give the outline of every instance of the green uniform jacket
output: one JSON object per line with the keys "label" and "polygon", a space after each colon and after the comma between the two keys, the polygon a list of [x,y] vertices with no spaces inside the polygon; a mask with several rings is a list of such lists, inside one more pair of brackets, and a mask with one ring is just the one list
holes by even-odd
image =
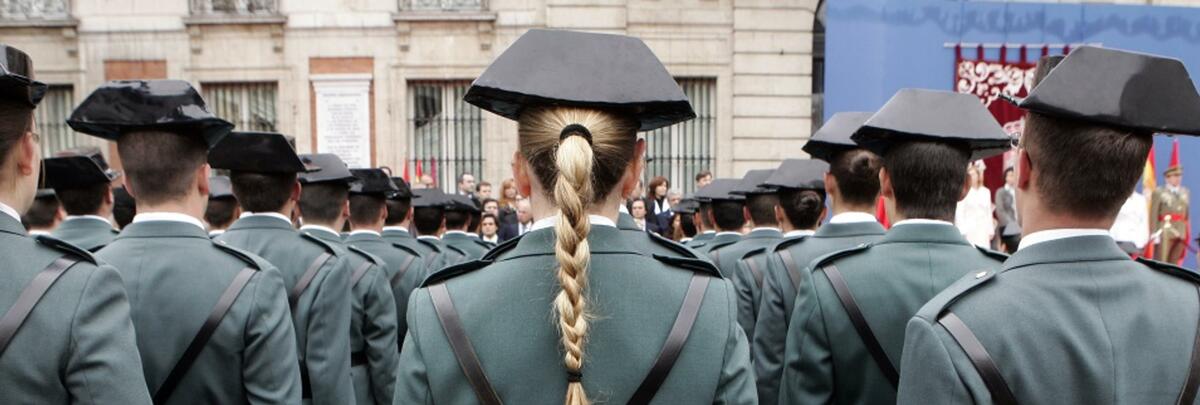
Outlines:
{"label": "green uniform jacket", "polygon": [[482,258],[492,247],[475,236],[469,234],[456,232],[447,232],[441,239],[444,244],[463,252],[463,257],[462,262],[473,261]]}
{"label": "green uniform jacket", "polygon": [[829,253],[866,243],[873,243],[883,237],[885,230],[878,222],[860,222],[856,223],[828,223],[821,226],[813,236],[786,240],[778,244],[767,257],[767,270],[756,320],[755,333],[751,340],[751,352],[756,372],[760,402],[764,404],[776,404],[778,398],[788,326],[794,306],[796,294],[795,284],[779,253],[786,250],[791,256],[796,266],[795,273],[798,281],[806,271],[810,262]]}
{"label": "green uniform jacket", "polygon": [[[589,326],[582,380],[591,399],[616,404],[627,402],[654,362],[675,319],[692,276],[698,272],[712,275],[697,319],[675,365],[653,401],[660,404],[757,404],[744,334],[736,324],[735,296],[732,287],[706,262],[679,248],[674,257],[643,255],[628,232],[604,226],[593,226],[588,239],[592,252],[588,285],[589,309],[594,316]],[[556,279],[553,228],[533,231],[496,248],[481,261],[450,268],[431,276],[427,283],[445,283],[486,374],[501,399],[509,403],[549,404],[562,402],[568,382],[551,302],[559,290]],[[401,357],[401,370],[396,399],[401,404],[477,404],[477,399],[451,349],[433,307],[427,287],[414,292],[408,313],[410,329]]]}
{"label": "green uniform jacket", "polygon": [[115,269],[99,262],[88,252],[51,238],[34,239],[27,236],[20,222],[8,215],[0,214],[0,255],[5,261],[0,277],[0,313],[8,312],[35,276],[57,259],[66,256],[79,260],[52,285],[30,313],[0,357],[0,379],[3,383],[2,402],[18,404],[150,404],[130,313],[130,306],[122,280]]}
{"label": "green uniform jacket", "polygon": [[813,262],[800,284],[787,335],[779,404],[890,404],[896,401],[896,390],[886,378],[860,338],[822,268],[836,265],[871,329],[893,365],[899,367],[904,341],[904,328],[909,319],[936,294],[966,274],[998,269],[1004,255],[978,249],[965,240],[954,226],[946,224],[905,224],[894,227],[877,243],[830,254]]}
{"label": "green uniform jacket", "polygon": [[56,238],[62,240],[89,251],[94,252],[107,245],[117,236],[118,232],[110,223],[95,218],[81,217],[72,217],[63,221],[51,234]]}
{"label": "green uniform jacket", "polygon": [[[732,266],[742,255],[732,251],[719,253],[716,258],[718,260],[714,260],[713,250],[716,248],[723,248],[742,240],[742,235],[737,233],[730,232],[717,235],[710,239],[703,245],[695,249],[716,265],[726,279],[732,280],[735,274],[731,271],[727,272],[721,269],[721,262],[727,262]],[[725,256],[737,256],[728,258]]]}
{"label": "green uniform jacket", "polygon": [[379,236],[368,233],[355,233],[346,238],[346,243],[381,258],[386,264],[385,269],[386,277],[391,288],[397,320],[397,340],[395,344],[398,353],[407,330],[407,323],[405,318],[409,297],[412,292],[427,275],[420,256],[414,251],[402,245],[390,243]]}
{"label": "green uniform jacket", "polygon": [[400,245],[419,254],[420,255],[423,250],[415,236],[406,231],[389,229],[385,229],[381,232],[381,236],[384,240],[393,244]]}
{"label": "green uniform jacket", "polygon": [[703,247],[715,237],[716,232],[705,232],[698,234],[691,240],[686,244],[687,246],[695,249],[699,249]]}
{"label": "green uniform jacket", "polygon": [[274,404],[299,402],[301,395],[300,377],[285,287],[280,272],[260,258],[210,240],[204,230],[192,224],[172,221],[147,221],[129,224],[116,239],[96,255],[118,268],[128,290],[146,384],[152,394],[157,391],[204,323],[222,294],[241,270],[248,267],[260,270],[247,283],[167,403]]}
{"label": "green uniform jacket", "polygon": [[352,308],[350,335],[352,366],[351,373],[358,405],[383,405],[392,403],[399,354],[394,344],[397,340],[396,307],[386,271],[386,263],[380,258],[360,249],[346,246],[339,235],[312,228],[308,233],[346,251],[351,270]]}
{"label": "green uniform jacket", "polygon": [[427,269],[427,274],[431,274],[443,268],[451,266],[462,262],[464,257],[464,253],[453,247],[449,247],[438,238],[430,236],[417,237],[421,255],[425,258],[425,266]]}
{"label": "green uniform jacket", "polygon": [[999,273],[970,274],[929,302],[908,324],[901,371],[899,404],[987,404],[994,403],[978,374],[960,347],[937,321],[938,316],[952,311],[974,334],[991,357],[1019,404],[1174,404],[1184,384],[1200,317],[1197,301],[1197,273],[1161,263],[1132,261],[1108,236],[1082,236],[1044,242],[1021,249],[1005,262]]}
{"label": "green uniform jacket", "polygon": [[299,298],[292,316],[296,332],[296,342],[301,363],[307,368],[313,404],[346,404],[355,400],[350,375],[350,338],[347,332],[351,327],[351,288],[349,284],[351,269],[344,254],[340,256],[334,246],[315,237],[304,235],[294,229],[290,222],[275,217],[256,215],[239,219],[223,234],[216,239],[263,257],[279,269],[288,292],[292,291],[305,271],[325,252],[334,255],[321,266],[310,284]]}
{"label": "green uniform jacket", "polygon": [[[782,240],[782,232],[777,229],[757,229],[745,235],[737,242],[723,246],[712,243],[708,253],[709,257],[717,256],[718,266],[732,280],[738,297],[738,321],[748,337],[753,337],[758,302],[763,278],[764,266],[757,267],[758,272],[751,271],[752,267],[743,265],[747,254],[773,246]],[[745,270],[739,269],[741,265]]]}

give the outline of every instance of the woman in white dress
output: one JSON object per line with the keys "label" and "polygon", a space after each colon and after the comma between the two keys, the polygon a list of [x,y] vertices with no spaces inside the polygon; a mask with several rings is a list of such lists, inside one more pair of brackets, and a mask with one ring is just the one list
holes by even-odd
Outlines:
{"label": "woman in white dress", "polygon": [[955,219],[955,224],[966,239],[976,246],[990,247],[995,231],[992,202],[989,190],[983,184],[983,174],[982,161],[967,167],[970,185],[970,189],[964,199],[958,203]]}

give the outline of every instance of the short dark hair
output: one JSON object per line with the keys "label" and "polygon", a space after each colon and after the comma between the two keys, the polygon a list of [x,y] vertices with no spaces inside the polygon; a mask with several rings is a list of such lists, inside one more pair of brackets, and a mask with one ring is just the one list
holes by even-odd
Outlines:
{"label": "short dark hair", "polygon": [[287,203],[291,195],[292,190],[297,180],[297,175],[293,173],[265,173],[233,171],[230,176],[233,192],[244,210],[251,212],[276,212],[283,208]]}
{"label": "short dark hair", "polygon": [[684,237],[694,237],[698,232],[694,220],[694,214],[686,213],[679,213],[680,227]]}
{"label": "short dark hair", "polygon": [[446,228],[450,230],[462,230],[467,229],[471,221],[471,214],[466,211],[445,211],[444,216],[446,224]]}
{"label": "short dark hair", "polygon": [[413,224],[419,235],[436,235],[439,229],[443,224],[445,217],[445,212],[442,208],[430,207],[416,207],[413,211]]}
{"label": "short dark hair", "polygon": [[701,224],[706,228],[711,229],[715,228],[715,225],[710,217],[713,207],[711,202],[701,202],[699,208],[698,213],[701,219]]}
{"label": "short dark hair", "polygon": [[25,134],[32,128],[34,113],[34,109],[23,103],[5,100],[0,100],[0,166],[5,164],[10,151]]}
{"label": "short dark hair", "polygon": [[695,181],[698,182],[702,179],[706,177],[710,177],[713,175],[711,171],[706,170],[700,172],[695,175]]}
{"label": "short dark hair", "polygon": [[477,189],[480,188],[487,186],[485,187],[492,187],[492,185],[490,182],[486,181],[479,181],[477,184]]}
{"label": "short dark hair", "polygon": [[852,149],[835,154],[830,167],[830,172],[837,183],[838,190],[844,203],[854,206],[874,205],[880,192],[879,171],[882,164],[880,157],[864,149]]}
{"label": "short dark hair", "polygon": [[1143,132],[1093,124],[1077,120],[1051,117],[1030,112],[1026,117],[1025,132],[1022,142],[1038,174],[1036,184],[1039,194],[1049,210],[1059,213],[1069,213],[1076,217],[1088,219],[1110,219],[1116,215],[1141,176],[1145,161],[1153,142],[1152,134]]}
{"label": "short dark hair", "polygon": [[204,216],[206,222],[215,228],[226,228],[236,220],[234,214],[238,205],[238,201],[234,198],[217,198],[215,199],[209,199]]}
{"label": "short dark hair", "polygon": [[401,224],[407,219],[409,210],[411,209],[411,198],[401,198],[399,199],[388,199],[386,202],[388,213],[385,219],[385,225],[391,226]]}
{"label": "short dark hair", "polygon": [[300,211],[302,216],[315,222],[329,222],[338,220],[349,196],[349,185],[341,182],[325,182],[321,183],[303,185],[299,203]]}
{"label": "short dark hair", "polygon": [[891,177],[897,211],[907,218],[921,218],[953,221],[957,204],[960,199],[963,188],[970,156],[965,146],[934,142],[903,142],[889,148],[883,157],[884,165]]}
{"label": "short dark hair", "polygon": [[481,209],[485,207],[490,202],[498,203],[497,204],[498,209],[499,207],[499,202],[497,199],[491,198],[487,198],[482,201],[480,205]]}
{"label": "short dark hair", "polygon": [[779,204],[785,215],[794,227],[798,229],[814,229],[820,221],[825,205],[825,194],[823,190],[796,189],[782,189],[779,194]]}
{"label": "short dark hair", "polygon": [[464,181],[466,176],[470,175],[470,176],[474,177],[474,174],[473,174],[469,172],[462,172],[459,176],[457,180],[458,184]]}
{"label": "short dark hair", "polygon": [[118,139],[118,151],[122,162],[127,184],[131,187],[131,194],[136,196],[140,203],[153,205],[182,199],[192,192],[191,186],[196,180],[197,169],[206,164],[207,154],[207,145],[200,136],[158,131],[139,131],[122,134]]}
{"label": "short dark hair", "polygon": [[369,195],[357,194],[349,196],[350,208],[350,221],[353,225],[371,223],[379,219],[380,215],[387,207],[385,198],[377,195]]}
{"label": "short dark hair", "polygon": [[128,225],[136,214],[136,202],[123,186],[113,189],[114,196],[113,217],[119,228],[123,228]]}
{"label": "short dark hair", "polygon": [[55,218],[60,207],[60,203],[58,199],[54,197],[43,197],[35,199],[30,207],[22,217],[22,221],[27,230],[34,228],[48,228],[54,225]]}
{"label": "short dark hair", "polygon": [[746,207],[749,212],[751,219],[756,226],[777,226],[778,222],[774,210],[775,206],[779,204],[779,196],[774,193],[765,193],[763,194],[752,194],[747,196],[746,203]]}
{"label": "short dark hair", "polygon": [[98,184],[83,187],[64,189],[56,189],[56,193],[64,211],[70,215],[98,215],[105,199],[111,191],[111,185],[107,182]]}
{"label": "short dark hair", "polygon": [[739,201],[720,200],[712,202],[712,212],[716,226],[719,230],[726,231],[740,231],[746,222],[745,216],[743,210],[744,206],[743,202]]}

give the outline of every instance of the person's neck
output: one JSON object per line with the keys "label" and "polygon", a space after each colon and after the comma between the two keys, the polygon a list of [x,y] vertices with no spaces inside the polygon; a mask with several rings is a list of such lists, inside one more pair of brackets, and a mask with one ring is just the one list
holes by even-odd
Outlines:
{"label": "person's neck", "polygon": [[1039,207],[1025,207],[1020,214],[1023,235],[1028,235],[1042,231],[1058,229],[1111,229],[1115,218],[1099,219],[1091,219],[1081,218],[1068,214],[1053,213]]}
{"label": "person's neck", "polygon": [[[12,194],[5,193],[4,195],[0,195],[0,203],[8,206],[15,210],[18,214],[23,215],[27,212],[32,203],[32,199],[27,199],[12,195]],[[22,204],[17,203],[17,201],[24,201],[29,200]]]}
{"label": "person's neck", "polygon": [[[532,216],[531,221],[526,225],[531,225],[538,220],[556,215],[559,211],[550,201],[535,189],[534,195],[530,197],[530,203]],[[586,210],[586,214],[606,217],[614,222],[618,222],[619,211],[618,207],[621,203],[621,199],[615,192],[606,199],[601,204],[588,206]]]}
{"label": "person's neck", "polygon": [[328,228],[332,230],[336,233],[338,229],[342,229],[342,224],[337,222],[341,221],[314,221],[305,219],[302,224],[305,225],[318,226]]}
{"label": "person's neck", "polygon": [[190,197],[180,201],[172,201],[153,204],[143,202],[139,202],[138,207],[138,214],[156,212],[184,214],[198,219],[203,218],[207,201],[207,197],[205,195],[203,199]]}
{"label": "person's neck", "polygon": [[385,223],[379,222],[378,223],[368,224],[359,224],[351,223],[351,227],[352,231],[371,231],[381,233]]}
{"label": "person's neck", "polygon": [[875,209],[875,205],[854,205],[839,203],[835,200],[834,200],[831,208],[834,215],[851,212],[856,212],[874,214]]}

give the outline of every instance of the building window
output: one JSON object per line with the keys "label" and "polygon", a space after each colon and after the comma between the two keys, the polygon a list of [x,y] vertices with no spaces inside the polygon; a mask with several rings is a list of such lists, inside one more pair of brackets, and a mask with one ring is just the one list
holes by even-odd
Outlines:
{"label": "building window", "polygon": [[234,123],[237,130],[242,131],[262,131],[273,132],[277,131],[277,110],[276,106],[277,90],[277,82],[242,82],[240,83],[203,83],[201,87],[209,110],[219,117]]}
{"label": "building window", "polygon": [[485,0],[399,0],[399,5],[401,10],[412,11],[480,11],[485,9]]}
{"label": "building window", "polygon": [[74,94],[72,85],[51,85],[35,112],[37,131],[41,138],[42,155],[49,158],[58,152],[69,149],[92,146],[99,146],[104,142],[97,138],[83,135],[75,132],[66,124],[66,120],[74,109]]}
{"label": "building window", "polygon": [[648,160],[644,171],[645,183],[656,176],[665,176],[670,182],[671,188],[680,190],[686,194],[694,192],[694,176],[699,172],[712,170],[713,158],[712,153],[716,129],[716,80],[712,78],[682,78],[677,80],[684,91],[697,115],[695,119],[645,133],[647,145],[646,155]]}
{"label": "building window", "polygon": [[482,132],[483,123],[482,110],[463,101],[463,97],[470,85],[470,81],[410,81],[408,85],[409,149],[408,165],[413,171],[409,173],[413,182],[418,181],[417,174],[431,176],[437,185],[448,191],[454,190],[458,174],[465,172],[480,176],[484,167]]}
{"label": "building window", "polygon": [[824,124],[824,104],[823,100],[825,77],[825,37],[826,3],[822,0],[818,5],[814,20],[813,37],[812,92],[812,109],[811,116],[813,134]]}
{"label": "building window", "polygon": [[67,0],[0,0],[0,20],[11,21],[30,21],[53,20],[64,20],[69,18],[69,12],[70,8]]}
{"label": "building window", "polygon": [[278,0],[190,0],[191,13],[194,15],[224,15],[243,16],[266,15],[274,15],[278,13]]}

